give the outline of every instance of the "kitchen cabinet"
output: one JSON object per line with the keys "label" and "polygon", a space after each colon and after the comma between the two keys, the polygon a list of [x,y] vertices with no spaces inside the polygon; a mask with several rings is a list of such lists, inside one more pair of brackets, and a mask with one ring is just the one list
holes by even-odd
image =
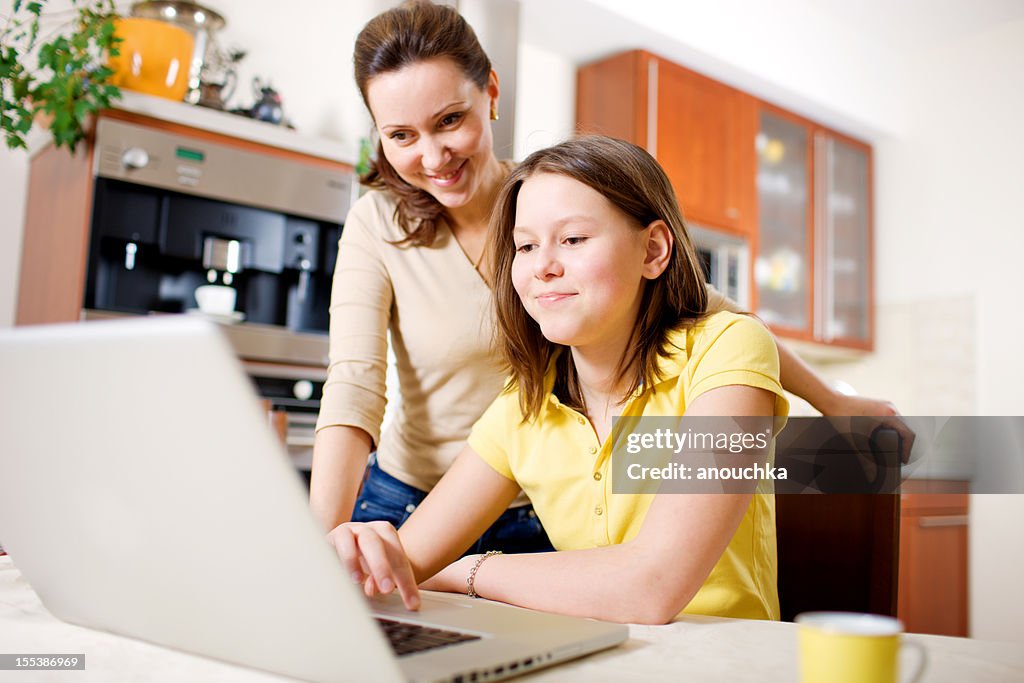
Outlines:
{"label": "kitchen cabinet", "polygon": [[[852,349],[871,350],[873,339],[872,179],[870,146],[645,51],[636,50],[616,55],[582,67],[578,70],[577,117],[579,130],[622,138],[645,147],[662,164],[674,186],[688,223],[741,241],[744,260],[752,265],[746,279],[751,283],[748,305],[782,337]],[[698,245],[714,249],[718,239]]]}
{"label": "kitchen cabinet", "polygon": [[762,103],[759,114],[759,129],[754,143],[757,151],[758,249],[754,262],[754,279],[758,294],[757,314],[778,333],[788,337],[870,350],[873,342],[873,297],[871,147],[773,106]]}
{"label": "kitchen cabinet", "polygon": [[[968,493],[910,493],[901,495],[901,512],[898,614],[908,632],[960,636],[968,636]],[[910,480],[904,487],[913,492],[915,485],[923,490],[936,489],[925,482]],[[945,489],[966,491],[966,484],[959,486],[942,481]]]}
{"label": "kitchen cabinet", "polygon": [[753,184],[755,157],[752,142],[756,133],[757,101],[749,95],[644,51],[632,51],[581,67],[578,73],[577,118],[580,132],[599,133],[627,140],[644,147],[661,163],[672,183],[688,222],[749,238],[756,227],[756,198]]}

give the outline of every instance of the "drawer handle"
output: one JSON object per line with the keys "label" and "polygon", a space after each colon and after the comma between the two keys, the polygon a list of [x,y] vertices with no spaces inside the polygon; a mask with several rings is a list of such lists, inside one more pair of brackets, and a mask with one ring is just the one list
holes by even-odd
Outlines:
{"label": "drawer handle", "polygon": [[947,516],[937,516],[923,517],[919,519],[918,523],[921,528],[951,527],[956,526],[966,526],[968,522],[968,515],[949,515]]}

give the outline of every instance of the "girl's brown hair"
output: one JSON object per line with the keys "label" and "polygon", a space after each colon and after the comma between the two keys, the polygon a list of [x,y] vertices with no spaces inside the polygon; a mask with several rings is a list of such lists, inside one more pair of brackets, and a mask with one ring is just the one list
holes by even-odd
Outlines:
{"label": "girl's brown hair", "polygon": [[629,378],[628,396],[640,386],[653,386],[658,379],[658,358],[670,356],[676,348],[668,341],[673,330],[693,324],[706,313],[707,287],[670,182],[656,160],[642,148],[627,142],[603,136],[583,136],[534,153],[508,177],[500,192],[492,215],[489,259],[493,267],[497,346],[512,371],[510,389],[518,388],[524,420],[537,418],[547,396],[544,384],[546,371],[555,363],[556,378],[553,391],[564,404],[583,412],[587,411],[571,355],[544,337],[538,324],[529,316],[513,286],[511,271],[516,251],[513,238],[518,195],[524,182],[535,174],[550,173],[569,177],[599,192],[641,230],[656,220],[664,221],[674,237],[672,253],[666,270],[656,279],[646,281],[631,341],[619,362],[617,382]]}
{"label": "girl's brown hair", "polygon": [[[481,46],[473,30],[461,15],[453,8],[434,4],[428,0],[412,0],[380,14],[366,25],[357,37],[354,53],[355,80],[368,110],[367,86],[376,75],[395,71],[422,61],[438,58],[447,58],[453,61],[466,77],[482,90],[487,86],[492,64]],[[438,222],[444,209],[442,205],[428,193],[405,182],[385,157],[382,143],[378,141],[376,158],[368,172],[360,178],[363,183],[375,189],[386,189],[398,198],[395,218],[407,237],[399,243],[430,247],[436,236]]]}

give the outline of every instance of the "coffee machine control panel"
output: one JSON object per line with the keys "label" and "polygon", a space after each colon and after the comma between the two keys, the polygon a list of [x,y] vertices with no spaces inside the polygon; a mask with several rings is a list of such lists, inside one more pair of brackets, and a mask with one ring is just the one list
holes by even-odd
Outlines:
{"label": "coffee machine control panel", "polygon": [[97,124],[94,175],[248,206],[254,206],[335,223],[343,221],[354,198],[356,183],[352,172],[325,162],[301,159],[269,149],[265,152],[242,148],[108,118],[101,118]]}

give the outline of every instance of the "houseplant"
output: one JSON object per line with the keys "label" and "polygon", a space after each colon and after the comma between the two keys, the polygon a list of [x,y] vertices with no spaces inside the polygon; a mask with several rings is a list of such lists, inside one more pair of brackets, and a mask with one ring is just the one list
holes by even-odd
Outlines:
{"label": "houseplant", "polygon": [[113,0],[70,0],[70,10],[43,12],[48,0],[29,1],[13,0],[10,16],[0,18],[5,23],[0,36],[0,127],[8,148],[26,148],[26,136],[37,116],[42,115],[49,119],[49,129],[56,145],[67,147],[73,154],[76,144],[86,136],[85,126],[91,115],[110,106],[111,101],[120,97],[120,90],[109,82],[114,72],[104,64],[107,56],[118,54],[114,20],[118,17]]}

